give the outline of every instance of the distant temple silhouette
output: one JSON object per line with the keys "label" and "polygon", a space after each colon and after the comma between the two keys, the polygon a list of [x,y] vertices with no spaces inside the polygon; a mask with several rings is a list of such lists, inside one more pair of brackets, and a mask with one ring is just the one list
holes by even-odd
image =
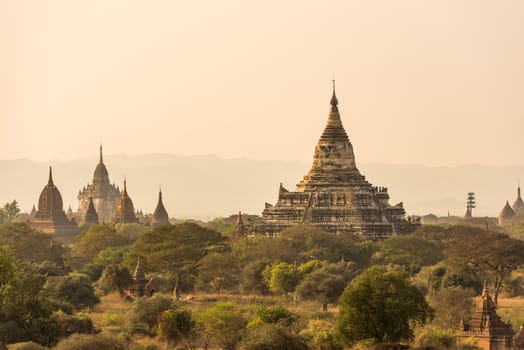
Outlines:
{"label": "distant temple silhouette", "polygon": [[60,192],[54,183],[53,179],[52,168],[49,166],[49,175],[48,182],[41,192],[38,203],[38,209],[30,219],[30,226],[35,229],[51,234],[64,241],[70,241],[73,236],[78,232],[77,225],[68,219],[64,210],[63,209],[63,201]]}
{"label": "distant temple silhouette", "polygon": [[92,183],[80,190],[77,197],[78,199],[78,212],[82,218],[84,217],[89,207],[89,202],[92,201],[100,222],[111,222],[112,219],[116,212],[116,206],[120,197],[120,189],[114,184],[110,183],[108,172],[103,160],[102,146],[100,146],[99,161],[94,171]]}
{"label": "distant temple silhouette", "polygon": [[521,197],[520,182],[517,188],[517,197],[512,206],[511,207],[508,200],[500,212],[498,218],[499,225],[503,225],[507,223],[511,219],[524,210],[524,203]]}

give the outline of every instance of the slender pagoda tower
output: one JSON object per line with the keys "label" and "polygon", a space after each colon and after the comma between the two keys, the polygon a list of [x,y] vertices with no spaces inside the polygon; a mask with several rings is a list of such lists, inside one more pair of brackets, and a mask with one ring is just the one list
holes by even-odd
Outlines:
{"label": "slender pagoda tower", "polygon": [[170,224],[169,221],[169,217],[167,212],[164,206],[162,198],[162,192],[163,191],[159,190],[158,202],[152,218],[151,227],[154,228]]}
{"label": "slender pagoda tower", "polygon": [[129,293],[133,296],[136,297],[140,297],[144,296],[145,288],[146,285],[148,281],[147,280],[143,271],[140,260],[140,257],[137,258],[137,263],[135,269],[135,270],[132,276],[132,283],[129,289]]}
{"label": "slender pagoda tower", "polygon": [[233,235],[232,234],[233,241],[237,241],[245,235],[245,227],[242,219],[242,215],[240,211],[239,212],[237,218],[237,220],[234,228]]}
{"label": "slender pagoda tower", "polygon": [[517,189],[517,197],[514,203],[513,204],[512,209],[513,209],[515,213],[517,213],[521,210],[524,209],[524,202],[521,197],[521,195],[520,182]]}
{"label": "slender pagoda tower", "polygon": [[95,209],[101,222],[111,222],[113,216],[115,215],[116,207],[120,197],[120,191],[118,187],[110,183],[108,172],[103,160],[102,144],[100,145],[99,162],[94,170],[92,183],[80,190],[77,197],[78,199],[78,211],[82,218],[85,216],[89,206],[90,198],[92,198]]}
{"label": "slender pagoda tower", "polygon": [[359,171],[356,165],[353,147],[342,124],[338,107],[338,101],[333,80],[333,92],[330,104],[330,110],[326,126],[316,146],[313,159],[313,164],[309,172],[297,186],[294,192],[288,190],[280,184],[277,205],[266,204],[263,214],[263,221],[254,229],[257,233],[274,235],[290,225],[303,224],[319,226],[328,232],[355,233],[370,239],[383,239],[395,234],[411,232],[420,225],[418,220],[406,220],[402,202],[393,206],[389,204],[389,196],[386,187],[373,187]]}

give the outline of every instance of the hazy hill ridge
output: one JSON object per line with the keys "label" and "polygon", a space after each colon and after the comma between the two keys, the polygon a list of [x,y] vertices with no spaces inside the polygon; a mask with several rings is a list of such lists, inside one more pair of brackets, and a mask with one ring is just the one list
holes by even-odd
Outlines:
{"label": "hazy hill ridge", "polygon": [[[122,187],[124,175],[128,181],[128,191],[137,209],[147,212],[153,211],[156,204],[159,186],[162,186],[165,206],[171,216],[206,219],[231,214],[239,210],[252,214],[261,214],[265,202],[275,203],[280,181],[289,189],[293,189],[310,167],[310,162],[288,161],[265,161],[245,159],[225,159],[213,155],[191,156],[180,156],[168,154],[147,154],[136,156],[114,155],[103,156],[111,180]],[[518,178],[524,178],[524,165],[508,166],[470,165],[451,167],[432,167],[420,165],[408,165],[369,163],[358,163],[359,168],[369,181],[375,185],[388,187],[392,204],[403,201],[408,214],[422,214],[433,213],[444,216],[449,210],[452,215],[462,215],[465,211],[465,200],[467,191],[474,191],[477,195],[478,206],[474,214],[481,216],[496,216],[507,199],[511,202],[515,199]],[[29,211],[32,205],[37,203],[40,192],[47,181],[48,166],[52,164],[54,180],[63,195],[65,210],[70,205],[76,211],[78,190],[91,181],[98,157],[92,157],[65,161],[36,162],[28,160],[0,160],[0,204],[17,198],[23,211]]]}

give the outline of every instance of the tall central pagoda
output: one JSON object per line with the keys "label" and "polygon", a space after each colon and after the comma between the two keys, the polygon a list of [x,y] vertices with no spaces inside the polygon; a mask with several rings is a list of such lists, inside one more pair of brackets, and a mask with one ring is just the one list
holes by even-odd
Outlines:
{"label": "tall central pagoda", "polygon": [[389,204],[388,188],[372,186],[359,171],[356,164],[352,145],[343,127],[338,108],[338,102],[333,81],[333,94],[330,102],[331,106],[327,124],[315,148],[313,164],[310,171],[297,186],[294,192],[286,190],[280,183],[277,205],[266,204],[263,214],[263,222],[254,229],[259,233],[275,234],[287,227],[298,224],[304,224],[318,226],[329,232],[338,233],[355,233],[370,239],[383,239],[395,234],[410,232],[420,225],[417,220],[406,220],[402,203],[393,206]]}
{"label": "tall central pagoda", "polygon": [[116,212],[116,206],[120,197],[120,191],[118,187],[110,183],[108,172],[103,160],[102,146],[100,146],[99,162],[94,171],[92,183],[80,190],[77,197],[78,199],[78,211],[83,217],[88,210],[90,201],[92,200],[100,222],[111,222],[112,219]]}

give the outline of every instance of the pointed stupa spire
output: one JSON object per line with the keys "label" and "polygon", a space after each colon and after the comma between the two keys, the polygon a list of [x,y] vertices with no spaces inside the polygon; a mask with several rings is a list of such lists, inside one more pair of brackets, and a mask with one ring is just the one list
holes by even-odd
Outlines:
{"label": "pointed stupa spire", "polygon": [[134,273],[133,274],[133,279],[135,283],[145,282],[146,281],[144,272],[142,266],[140,256],[137,257],[137,262]]}
{"label": "pointed stupa spire", "polygon": [[332,82],[333,86],[333,90],[332,95],[330,102],[332,110],[333,112],[334,110],[338,111],[338,100],[336,96],[335,85],[335,81],[333,78]]}
{"label": "pointed stupa spire", "polygon": [[242,214],[240,210],[238,213],[237,219],[234,230],[233,235],[233,240],[235,241],[239,239],[244,236],[245,232],[245,229],[244,224],[242,218]]}
{"label": "pointed stupa spire", "polygon": [[49,168],[49,176],[48,183],[49,185],[53,185],[52,169],[51,165]]}
{"label": "pointed stupa spire", "polygon": [[336,96],[335,85],[335,80],[333,80],[333,87],[332,96],[330,102],[330,110],[326,127],[322,135],[320,140],[327,141],[350,142],[347,135],[342,124],[338,108],[338,104],[339,102]]}
{"label": "pointed stupa spire", "polygon": [[100,144],[99,159],[99,163],[102,164],[103,164],[103,155],[102,144]]}
{"label": "pointed stupa spire", "polygon": [[315,148],[312,167],[309,172],[297,186],[296,191],[300,192],[315,191],[322,187],[339,186],[343,183],[347,185],[364,180],[364,179],[357,168],[351,143],[343,126],[338,108],[338,101],[335,90],[335,83],[333,80],[333,90],[330,105],[330,110],[326,125]]}
{"label": "pointed stupa spire", "polygon": [[145,286],[147,282],[145,275],[142,268],[140,257],[138,255],[137,259],[137,263],[132,278],[133,282],[130,288],[129,287],[129,291],[133,296],[138,297],[142,297],[144,294],[145,290]]}
{"label": "pointed stupa spire", "polygon": [[505,205],[499,214],[498,218],[499,224],[500,225],[501,225],[508,220],[515,216],[515,212],[509,204],[509,200],[508,202],[507,200]]}
{"label": "pointed stupa spire", "polygon": [[124,176],[124,183],[123,194],[127,195],[126,179]]}
{"label": "pointed stupa spire", "polygon": [[517,197],[515,201],[514,202],[512,207],[515,212],[516,213],[524,208],[524,202],[521,197],[520,180],[519,180],[518,184],[517,193]]}
{"label": "pointed stupa spire", "polygon": [[94,205],[93,198],[94,197],[89,197],[89,200],[88,207],[84,216],[84,222],[87,224],[98,224],[99,222],[99,218]]}
{"label": "pointed stupa spire", "polygon": [[159,192],[157,205],[153,214],[153,216],[151,224],[152,228],[160,227],[161,226],[168,225],[169,223],[169,216],[163,204],[162,196],[162,192],[161,188],[159,188]]}

